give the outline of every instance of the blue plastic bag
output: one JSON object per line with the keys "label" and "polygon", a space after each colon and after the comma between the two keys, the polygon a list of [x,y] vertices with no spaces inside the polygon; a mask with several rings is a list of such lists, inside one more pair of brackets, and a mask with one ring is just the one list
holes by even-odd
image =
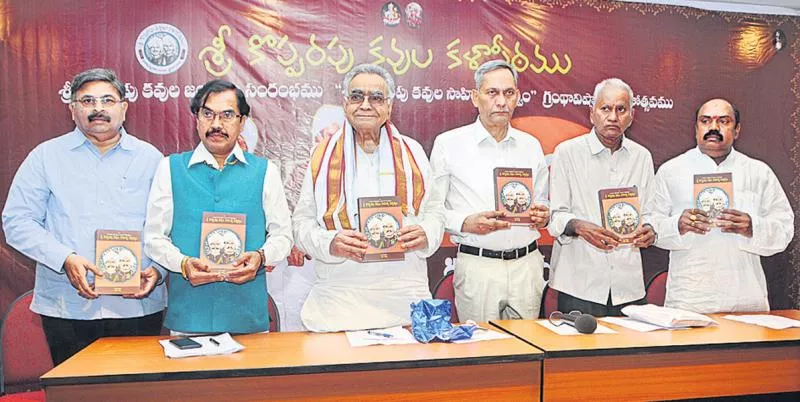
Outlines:
{"label": "blue plastic bag", "polygon": [[451,304],[449,300],[431,299],[425,299],[411,305],[411,310],[412,332],[416,340],[422,343],[428,343],[432,341],[450,341],[471,338],[475,327],[473,326],[454,326],[450,323],[451,315]]}

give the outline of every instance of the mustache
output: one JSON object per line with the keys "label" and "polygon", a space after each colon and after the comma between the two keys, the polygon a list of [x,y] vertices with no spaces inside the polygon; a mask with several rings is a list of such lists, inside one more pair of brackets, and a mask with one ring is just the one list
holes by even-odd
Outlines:
{"label": "mustache", "polygon": [[226,137],[224,138],[229,138],[229,136],[226,132],[219,128],[213,128],[206,131],[206,137],[214,135],[220,135]]}
{"label": "mustache", "polygon": [[105,112],[99,111],[98,112],[94,112],[89,115],[88,118],[89,122],[96,120],[103,120],[107,122],[110,122],[111,118]]}
{"label": "mustache", "polygon": [[717,129],[711,129],[704,134],[703,139],[704,140],[706,140],[712,137],[712,136],[716,137],[719,141],[723,141],[723,136],[719,130]]}

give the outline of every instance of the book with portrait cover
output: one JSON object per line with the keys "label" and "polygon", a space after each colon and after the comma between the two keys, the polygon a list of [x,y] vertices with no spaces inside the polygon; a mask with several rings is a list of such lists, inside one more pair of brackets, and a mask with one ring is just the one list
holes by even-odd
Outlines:
{"label": "book with portrait cover", "polygon": [[694,207],[705,211],[713,225],[714,221],[720,214],[723,209],[727,208],[731,208],[733,197],[732,173],[714,173],[712,174],[700,174],[694,175]]}
{"label": "book with portrait cover", "polygon": [[141,232],[135,231],[97,230],[95,235],[96,245],[96,266],[104,275],[95,277],[95,289],[98,294],[113,295],[133,294],[140,289],[142,247],[141,240]]}
{"label": "book with portrait cover", "polygon": [[496,167],[494,171],[495,195],[496,210],[505,212],[506,216],[498,219],[510,222],[513,225],[529,225],[531,222],[528,210],[532,206],[533,198],[533,184],[532,169],[528,168],[518,168]]}
{"label": "book with portrait cover", "polygon": [[405,260],[405,252],[398,240],[398,230],[402,227],[403,217],[400,198],[396,196],[382,196],[380,197],[362,197],[358,199],[359,229],[367,237],[368,247],[362,260],[364,262],[391,261]]}
{"label": "book with portrait cover", "polygon": [[603,226],[608,230],[616,234],[620,237],[622,244],[629,244],[633,242],[633,235],[635,231],[641,227],[642,223],[640,212],[640,202],[638,192],[638,187],[633,187],[606,189],[599,190],[599,197]]}
{"label": "book with portrait cover", "polygon": [[233,269],[233,264],[244,252],[246,228],[246,214],[203,212],[200,245],[200,259],[207,264],[212,272],[219,272]]}

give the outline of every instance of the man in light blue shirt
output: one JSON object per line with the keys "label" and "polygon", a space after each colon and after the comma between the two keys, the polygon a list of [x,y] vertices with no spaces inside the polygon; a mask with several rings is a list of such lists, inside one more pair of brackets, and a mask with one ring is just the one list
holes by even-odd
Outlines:
{"label": "man in light blue shirt", "polygon": [[94,263],[95,251],[95,231],[99,229],[142,231],[144,223],[147,197],[154,172],[162,155],[155,147],[128,134],[122,126],[127,110],[124,86],[110,69],[91,69],[77,75],[72,82],[71,102],[69,108],[76,127],[73,131],[38,145],[22,163],[12,183],[2,217],[7,243],[36,261],[36,277],[31,310],[41,315],[54,363],[58,364],[101,336],[154,335],[161,333],[162,312],[165,307],[164,272],[143,255],[141,284],[138,293],[122,296],[98,296],[93,287],[94,275],[101,275]]}

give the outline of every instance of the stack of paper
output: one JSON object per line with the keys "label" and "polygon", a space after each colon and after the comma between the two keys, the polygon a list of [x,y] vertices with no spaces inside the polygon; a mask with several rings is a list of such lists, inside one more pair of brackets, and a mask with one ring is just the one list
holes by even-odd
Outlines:
{"label": "stack of paper", "polygon": [[[241,351],[244,347],[233,339],[229,333],[226,333],[214,336],[204,336],[190,337],[195,341],[203,345],[199,348],[189,349],[180,349],[167,340],[160,340],[159,342],[164,349],[165,355],[170,358],[179,358],[195,356],[205,356],[231,354]],[[210,340],[213,339],[216,344]]]}
{"label": "stack of paper", "polygon": [[723,317],[725,319],[757,325],[769,328],[779,330],[795,327],[800,327],[800,321],[780,316],[765,314],[760,314],[756,315],[727,315]]}
{"label": "stack of paper", "polygon": [[666,328],[704,327],[717,324],[714,320],[704,315],[688,311],[649,304],[647,305],[630,305],[623,308],[622,313],[633,319]]}

